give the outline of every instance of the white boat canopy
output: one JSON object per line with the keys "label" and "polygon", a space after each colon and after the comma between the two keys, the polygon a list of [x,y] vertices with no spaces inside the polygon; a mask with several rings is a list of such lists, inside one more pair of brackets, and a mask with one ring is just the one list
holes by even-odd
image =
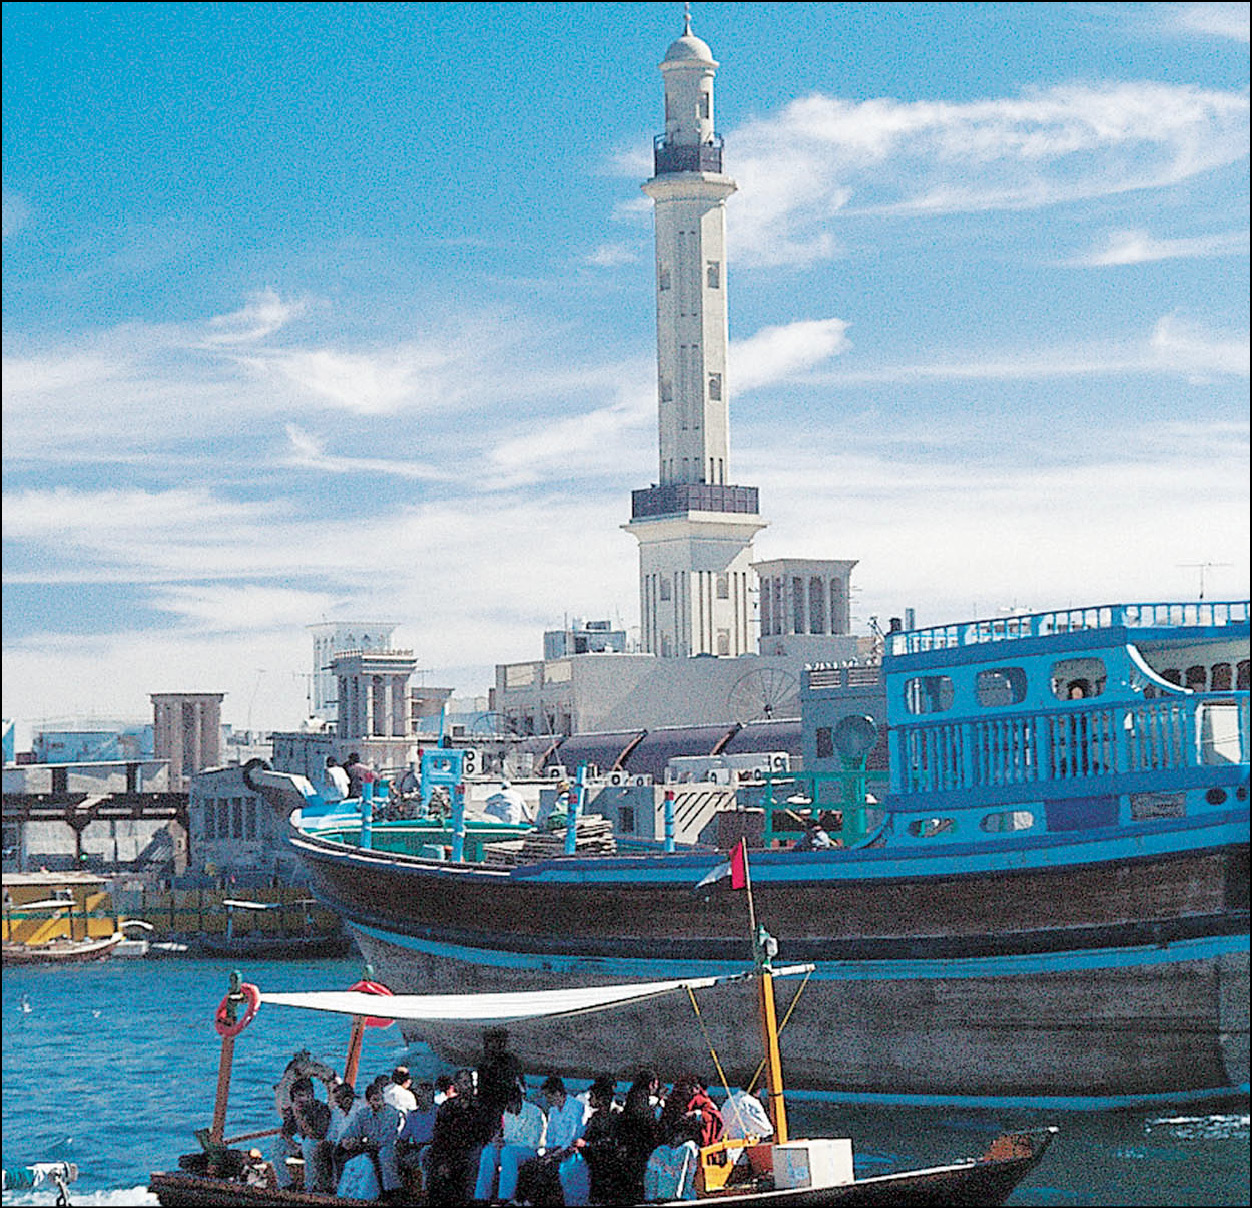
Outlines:
{"label": "white boat canopy", "polygon": [[[722,976],[539,991],[446,995],[378,995],[355,991],[260,993],[260,1002],[358,1016],[371,1016],[396,1020],[459,1022],[492,1025],[541,1018],[553,1018],[597,1011],[686,989],[696,990],[751,976],[751,972]],[[810,964],[772,970],[775,977],[812,971]]]}

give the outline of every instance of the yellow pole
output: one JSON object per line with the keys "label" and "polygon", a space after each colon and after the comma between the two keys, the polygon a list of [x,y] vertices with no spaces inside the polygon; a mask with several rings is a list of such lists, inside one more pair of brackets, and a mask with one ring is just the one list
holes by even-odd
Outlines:
{"label": "yellow pole", "polygon": [[772,974],[768,968],[762,968],[760,974],[760,1017],[766,1062],[766,1076],[769,1093],[768,1109],[775,1131],[775,1142],[784,1144],[788,1139],[788,1133],[784,1095]]}

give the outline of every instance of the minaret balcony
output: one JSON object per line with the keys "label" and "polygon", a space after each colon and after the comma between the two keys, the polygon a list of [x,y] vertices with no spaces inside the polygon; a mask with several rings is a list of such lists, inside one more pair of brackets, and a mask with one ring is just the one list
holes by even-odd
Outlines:
{"label": "minaret balcony", "polygon": [[632,491],[632,519],[684,514],[690,512],[733,513],[759,515],[758,487],[705,483],[670,483]]}
{"label": "minaret balcony", "polygon": [[723,139],[721,135],[715,133],[710,140],[701,144],[682,144],[669,141],[667,133],[654,136],[654,159],[655,175],[685,172],[707,172],[720,174],[722,170]]}

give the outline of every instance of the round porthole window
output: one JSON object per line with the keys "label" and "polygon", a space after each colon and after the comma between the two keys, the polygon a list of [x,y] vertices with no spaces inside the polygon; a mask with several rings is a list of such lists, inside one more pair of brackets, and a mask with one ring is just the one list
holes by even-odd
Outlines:
{"label": "round porthole window", "polygon": [[1225,803],[1227,799],[1227,794],[1225,790],[1217,788],[1213,788],[1206,792],[1205,798],[1208,803],[1215,806]]}

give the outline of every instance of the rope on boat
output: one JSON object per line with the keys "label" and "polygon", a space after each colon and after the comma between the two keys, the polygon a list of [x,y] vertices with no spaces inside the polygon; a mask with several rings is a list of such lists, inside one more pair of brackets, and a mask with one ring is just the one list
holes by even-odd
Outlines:
{"label": "rope on boat", "polygon": [[714,1063],[720,1082],[728,1097],[730,1093],[725,1074],[706,1027],[692,987],[688,984],[686,988],[698,1022]]}

